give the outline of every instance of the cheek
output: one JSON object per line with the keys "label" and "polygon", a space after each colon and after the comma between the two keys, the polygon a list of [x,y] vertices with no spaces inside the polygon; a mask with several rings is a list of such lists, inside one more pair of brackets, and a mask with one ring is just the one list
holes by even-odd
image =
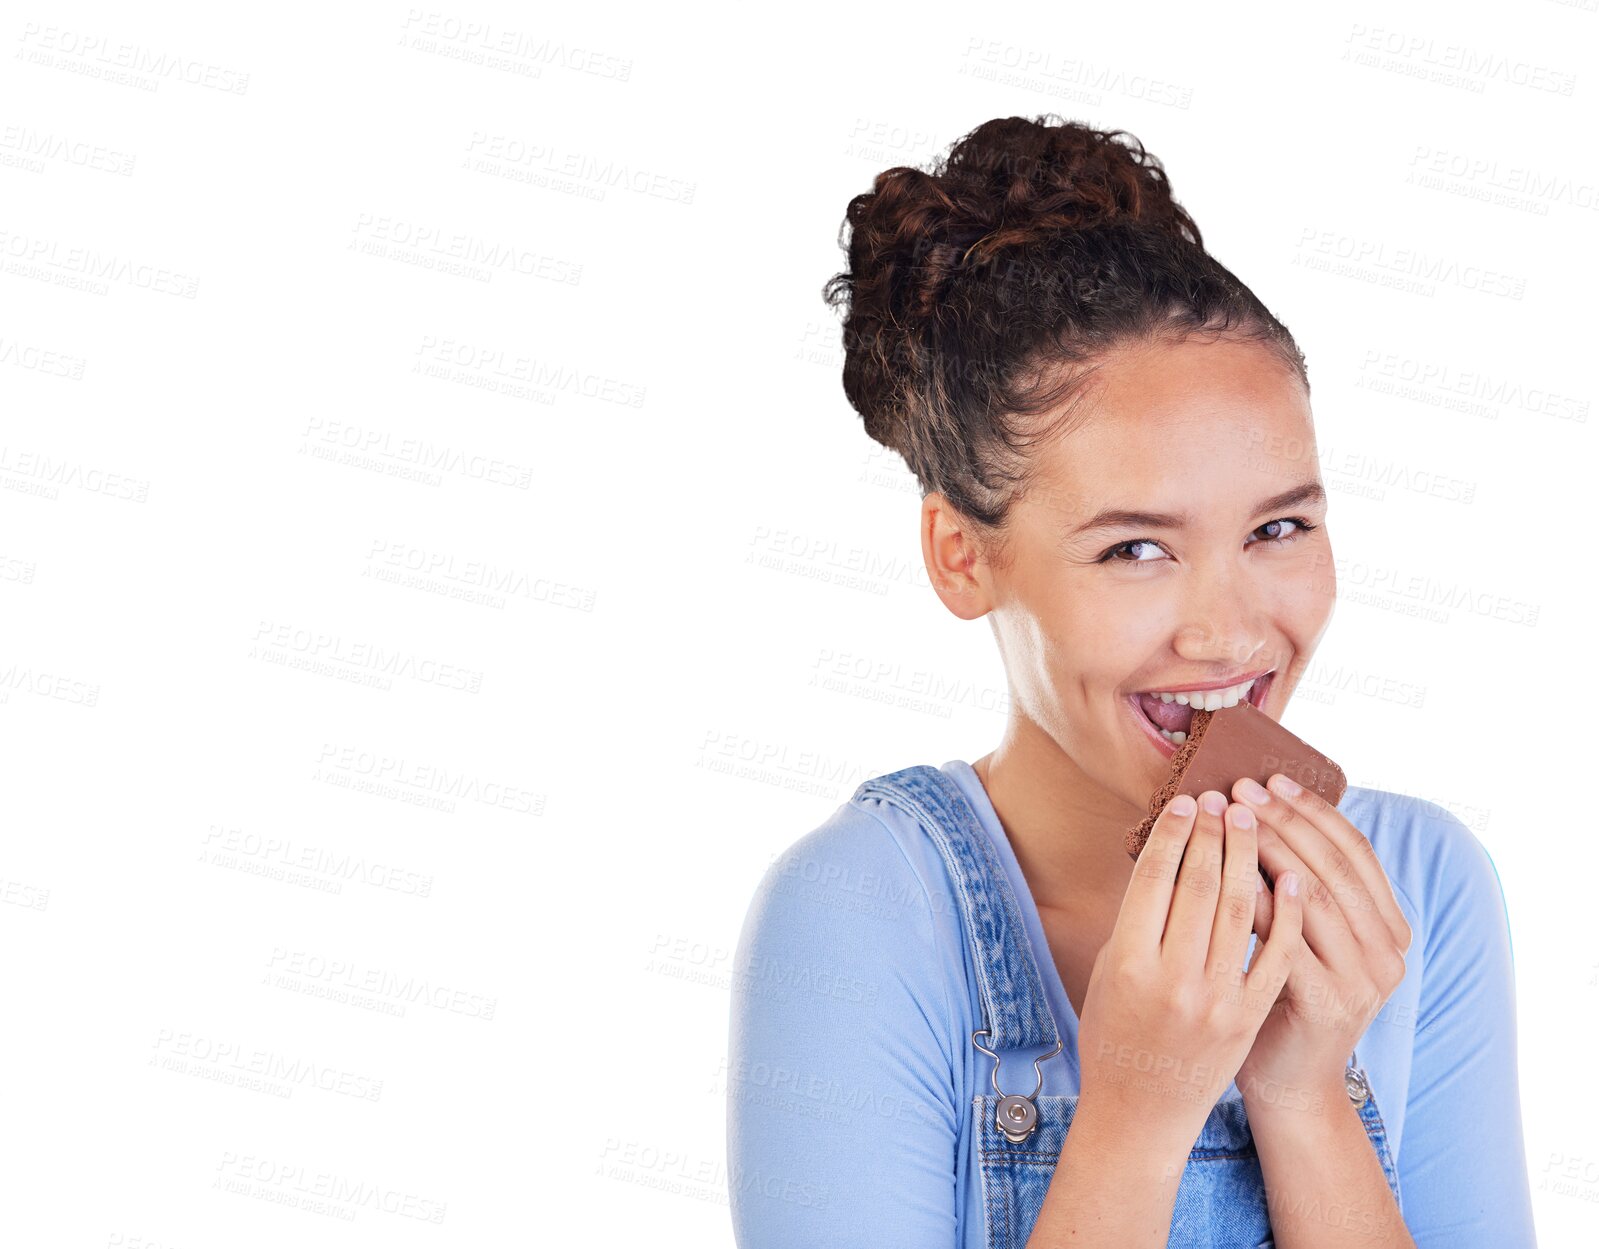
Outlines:
{"label": "cheek", "polygon": [[1336,570],[1327,519],[1323,515],[1316,529],[1307,534],[1302,533],[1290,548],[1277,552],[1283,573],[1303,588],[1314,592],[1315,596],[1330,599],[1334,596],[1336,588]]}
{"label": "cheek", "polygon": [[1329,546],[1323,541],[1306,550],[1296,564],[1292,574],[1280,588],[1281,598],[1289,618],[1299,623],[1301,633],[1318,638],[1329,621],[1336,599],[1337,583],[1335,563]]}
{"label": "cheek", "polygon": [[1163,613],[1158,610],[1146,612],[1133,611],[1130,600],[1094,593],[1093,587],[1078,587],[1072,592],[1055,595],[1048,614],[1040,621],[1047,647],[1046,664],[1052,676],[1058,681],[1091,687],[1096,684],[1096,674],[1108,674],[1111,681],[1120,681],[1125,675],[1129,656],[1141,656],[1163,625]]}
{"label": "cheek", "polygon": [[1103,612],[1095,612],[1082,596],[1062,592],[1034,599],[1026,616],[1008,623],[1006,655],[1010,678],[1017,683],[1032,712],[1046,722],[1053,722],[1073,710],[1081,689],[1095,685],[1097,670],[1114,671],[1118,645],[1125,646],[1127,642]]}
{"label": "cheek", "polygon": [[1024,611],[1009,610],[995,615],[994,625],[1008,681],[1023,709],[1035,720],[1047,718],[1058,680],[1057,670],[1061,655],[1071,653],[1063,644],[1052,621],[1031,609]]}

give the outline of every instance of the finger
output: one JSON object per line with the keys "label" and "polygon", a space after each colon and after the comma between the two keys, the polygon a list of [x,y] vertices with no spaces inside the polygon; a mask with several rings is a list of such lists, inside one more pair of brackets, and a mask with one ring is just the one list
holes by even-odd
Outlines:
{"label": "finger", "polygon": [[[1255,901],[1255,913],[1253,930],[1262,943],[1269,937],[1273,912],[1273,893],[1267,885],[1267,873],[1264,865],[1259,865],[1256,878],[1258,885]],[[1258,827],[1257,829],[1257,864],[1258,862]]]}
{"label": "finger", "polygon": [[[1270,824],[1332,892],[1353,931],[1364,944],[1391,941],[1403,952],[1410,946],[1411,930],[1401,911],[1390,880],[1369,839],[1326,799],[1279,773],[1272,776],[1264,802],[1258,800],[1259,786],[1234,785],[1242,800],[1254,807],[1263,824]],[[1373,921],[1380,918],[1388,933],[1377,930]]]}
{"label": "finger", "polygon": [[[1274,913],[1274,900],[1266,868],[1262,863],[1257,870],[1256,880],[1259,887],[1256,895],[1253,931],[1255,942],[1247,969],[1252,970],[1260,957],[1271,932]],[[1258,858],[1258,832],[1257,828],[1257,862]]]}
{"label": "finger", "polygon": [[[1325,885],[1284,842],[1276,830],[1262,824],[1257,833],[1257,851],[1261,862],[1266,866],[1274,881],[1279,880],[1289,871],[1297,872],[1303,936],[1309,949],[1325,965],[1342,969],[1363,966],[1361,946],[1349,928],[1342,912]],[[1274,908],[1281,905],[1281,890],[1274,887]]]}
{"label": "finger", "polygon": [[1303,937],[1302,925],[1303,909],[1298,876],[1285,874],[1276,878],[1283,886],[1275,891],[1270,936],[1258,950],[1245,983],[1251,999],[1267,1011],[1277,1001],[1296,963],[1310,954]]}
{"label": "finger", "polygon": [[1260,880],[1255,847],[1256,825],[1252,811],[1244,804],[1232,803],[1224,811],[1224,849],[1220,893],[1211,934],[1209,970],[1225,978],[1225,983],[1234,984],[1240,979],[1248,952],[1249,936],[1256,910],[1256,882]]}
{"label": "finger", "polygon": [[1177,877],[1161,948],[1162,957],[1170,954],[1183,965],[1202,971],[1208,959],[1211,935],[1216,915],[1223,863],[1223,812],[1226,806],[1226,797],[1217,790],[1207,790],[1199,796],[1199,811]]}
{"label": "finger", "polygon": [[1136,862],[1133,875],[1122,901],[1111,939],[1127,941],[1146,951],[1158,951],[1171,905],[1175,879],[1195,822],[1197,803],[1190,795],[1176,795],[1160,813]]}
{"label": "finger", "polygon": [[[1257,873],[1256,920],[1255,929],[1263,941],[1269,936],[1273,912],[1273,895],[1265,865],[1259,865]],[[1257,865],[1258,863],[1258,826],[1257,828]]]}

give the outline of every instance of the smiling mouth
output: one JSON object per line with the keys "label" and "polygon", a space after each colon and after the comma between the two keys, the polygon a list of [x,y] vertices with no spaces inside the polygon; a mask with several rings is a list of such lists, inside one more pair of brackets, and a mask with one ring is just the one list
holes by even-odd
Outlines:
{"label": "smiling mouth", "polygon": [[1215,710],[1244,701],[1261,710],[1275,676],[1275,669],[1249,681],[1225,689],[1173,694],[1143,693],[1129,695],[1127,701],[1152,742],[1168,757],[1186,741],[1194,710],[1200,708]]}

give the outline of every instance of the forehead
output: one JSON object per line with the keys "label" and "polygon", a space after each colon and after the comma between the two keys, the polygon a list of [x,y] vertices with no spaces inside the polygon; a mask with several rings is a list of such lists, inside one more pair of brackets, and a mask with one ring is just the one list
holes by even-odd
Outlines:
{"label": "forehead", "polygon": [[1175,346],[1154,346],[1116,355],[1102,364],[1084,394],[1080,410],[1061,435],[1037,446],[1037,500],[1058,512],[1082,516],[1109,507],[1163,506],[1237,510],[1307,480],[1320,480],[1310,407],[1302,385],[1282,361],[1257,343],[1189,341]]}

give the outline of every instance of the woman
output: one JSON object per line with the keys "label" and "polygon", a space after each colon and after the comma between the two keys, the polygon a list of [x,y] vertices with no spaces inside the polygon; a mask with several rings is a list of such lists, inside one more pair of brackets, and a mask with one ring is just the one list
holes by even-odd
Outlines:
{"label": "woman", "polygon": [[1165,776],[1192,706],[1247,700],[1280,720],[1334,610],[1335,578],[1303,356],[1284,326],[1213,257],[1155,161],[1133,138],[1047,118],[991,120],[960,140],[932,172],[892,168],[849,204],[848,270],[828,283],[828,301],[846,305],[844,389],[874,439],[900,453],[922,484],[921,549],[936,596],[960,620],[989,619],[1012,696],[1003,740],[985,757],[875,776],[765,874],[740,934],[730,1036],[729,1191],[740,1246],[956,1247],[1225,1245],[1514,1247],[1534,1244],[1518,1104],[1513,981],[1505,907],[1491,860],[1461,822],[1416,798],[1351,786],[1339,803],[1248,782],[1166,806],[1136,864],[1122,846]]}

